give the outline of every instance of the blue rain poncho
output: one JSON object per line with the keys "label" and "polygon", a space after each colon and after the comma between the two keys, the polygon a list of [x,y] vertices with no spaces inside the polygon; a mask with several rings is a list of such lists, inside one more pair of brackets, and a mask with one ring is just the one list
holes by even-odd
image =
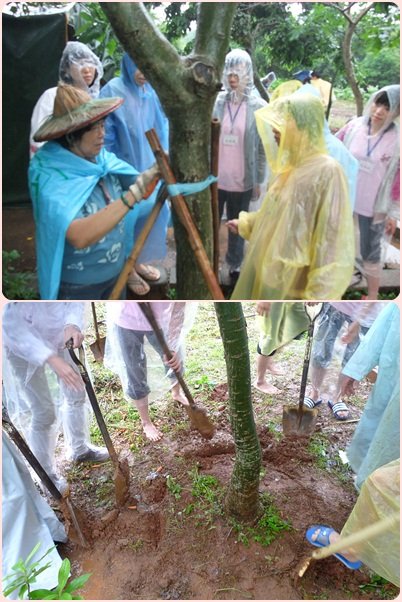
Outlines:
{"label": "blue rain poncho", "polygon": [[350,445],[347,450],[347,454],[350,464],[357,475],[356,484],[358,488],[375,469],[400,457],[400,421],[399,417],[400,373],[399,347],[400,343],[400,318],[399,309],[395,304],[391,303],[383,309],[362,341],[359,347],[342,371],[346,375],[359,381],[378,365],[378,376]]}
{"label": "blue rain poncho", "polygon": [[[143,86],[139,86],[134,80],[134,76],[138,68],[127,53],[124,53],[121,65],[121,75],[113,79],[102,88],[99,97],[113,97],[118,96],[125,99],[124,104],[109,116],[106,123],[105,148],[134,167],[141,172],[155,164],[155,158],[144,132],[155,129],[163,148],[168,152],[169,140],[169,134],[168,121],[164,113],[157,95],[151,85],[147,81]],[[170,216],[170,212],[167,202],[162,209],[157,221],[148,237],[138,261],[140,263],[157,259],[163,259],[166,253],[166,230]],[[158,191],[158,187],[146,201],[141,203],[140,210],[135,226],[135,238],[139,235],[155,202]]]}
{"label": "blue rain poncho", "polygon": [[[133,175],[133,182],[138,172],[131,166],[117,158],[114,154],[102,149],[94,163],[78,156],[66,149],[56,142],[49,141],[34,155],[29,168],[29,187],[33,205],[36,228],[36,249],[38,268],[39,291],[42,299],[57,299],[61,275],[66,233],[71,223],[90,196],[99,180],[109,174]],[[133,211],[129,211],[125,218],[127,252],[131,248],[133,241],[133,228],[138,212],[138,203]]]}

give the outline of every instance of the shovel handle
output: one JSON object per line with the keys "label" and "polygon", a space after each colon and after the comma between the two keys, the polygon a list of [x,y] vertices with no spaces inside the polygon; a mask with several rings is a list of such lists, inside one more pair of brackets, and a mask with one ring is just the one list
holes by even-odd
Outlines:
{"label": "shovel handle", "polygon": [[[152,309],[150,303],[146,302],[139,302],[139,306],[150,324],[161,346],[164,353],[169,360],[173,357],[172,353],[169,348],[166,341],[161,328],[160,328]],[[186,384],[181,374],[177,371],[173,370],[177,379],[185,394],[190,406],[192,408],[196,405],[191,393]]]}
{"label": "shovel handle", "polygon": [[[84,382],[88,397],[95,415],[98,425],[103,437],[106,446],[112,460],[116,466],[118,463],[118,457],[109,434],[104,420],[90,379],[84,363],[77,357],[72,347],[72,339],[71,339],[65,343],[72,360],[78,368],[81,376]],[[79,349],[80,356],[83,357],[83,348],[82,345]]]}
{"label": "shovel handle", "polygon": [[334,543],[314,551],[311,556],[316,560],[325,558],[347,548],[366,541],[389,530],[396,529],[400,521],[399,513],[396,512],[385,518],[345,537],[341,537]]}
{"label": "shovel handle", "polygon": [[58,501],[64,499],[61,493],[57,488],[44,469],[32,452],[24,439],[11,421],[8,416],[7,419],[2,421],[3,427],[27,461],[54,498]]}
{"label": "shovel handle", "polygon": [[139,235],[136,240],[114,287],[110,295],[109,300],[115,300],[119,299],[123,290],[127,283],[128,278],[137,261],[146,240],[159,215],[165,201],[168,195],[166,186],[162,185],[159,190],[156,201]]}
{"label": "shovel handle", "polygon": [[[215,300],[224,300],[224,296],[221,289],[218,281],[212,268],[198,231],[195,225],[185,200],[181,194],[170,196],[172,204],[181,222],[187,233],[188,239],[190,246],[194,252],[195,258],[202,273],[210,293]],[[155,130],[151,129],[145,133],[154,155],[164,181],[169,185],[177,183],[173,173],[166,156],[161,146],[159,139]]]}
{"label": "shovel handle", "polygon": [[95,304],[94,302],[91,302],[91,306],[93,318],[94,327],[96,336],[96,340],[99,347],[100,342],[100,338],[98,326],[96,311]]}

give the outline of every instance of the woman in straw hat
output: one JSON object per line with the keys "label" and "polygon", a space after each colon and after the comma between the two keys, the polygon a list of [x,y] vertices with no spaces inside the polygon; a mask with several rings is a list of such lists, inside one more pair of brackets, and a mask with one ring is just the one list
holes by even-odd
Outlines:
{"label": "woman in straw hat", "polygon": [[123,102],[122,98],[92,99],[85,91],[63,84],[58,87],[52,116],[39,128],[34,137],[36,141],[48,141],[33,157],[29,170],[29,183],[36,225],[36,246],[40,295],[42,299],[108,299],[123,266],[127,251],[131,248],[135,221],[138,213],[138,202],[151,193],[158,179],[158,169],[154,166],[140,174],[131,166],[103,148],[104,138],[104,121],[107,115],[118,108]]}

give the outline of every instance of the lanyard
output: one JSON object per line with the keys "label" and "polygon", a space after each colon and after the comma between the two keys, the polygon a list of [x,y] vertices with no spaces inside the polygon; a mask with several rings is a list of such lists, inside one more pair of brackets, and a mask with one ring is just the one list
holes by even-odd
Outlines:
{"label": "lanyard", "polygon": [[233,131],[233,128],[235,120],[238,114],[240,109],[243,102],[243,99],[242,99],[233,117],[230,104],[230,102],[227,103],[230,120],[231,124],[230,132],[232,135]]}
{"label": "lanyard", "polygon": [[[370,157],[372,153],[377,146],[381,141],[385,133],[385,131],[384,131],[372,147],[370,147],[370,141],[368,138],[367,143],[367,151],[366,156],[369,157]],[[371,123],[369,123],[368,128],[368,136],[372,135],[371,134]]]}

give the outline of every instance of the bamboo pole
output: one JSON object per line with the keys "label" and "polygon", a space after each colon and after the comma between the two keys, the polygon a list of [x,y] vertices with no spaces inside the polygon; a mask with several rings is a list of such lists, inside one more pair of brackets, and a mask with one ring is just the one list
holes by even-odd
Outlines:
{"label": "bamboo pole", "polygon": [[[218,279],[219,267],[219,237],[220,223],[219,212],[218,189],[218,182],[211,183],[211,202],[213,231],[213,267],[215,275]],[[219,154],[220,122],[217,118],[213,118],[211,124],[211,174],[216,177],[218,176]]]}
{"label": "bamboo pole", "polygon": [[[190,246],[194,252],[196,260],[203,275],[209,290],[214,300],[224,300],[224,296],[218,282],[210,263],[198,231],[194,224],[191,214],[183,197],[181,194],[170,196],[172,204],[181,222],[187,233]],[[149,143],[157,161],[162,177],[167,185],[171,185],[176,184],[176,180],[159,140],[155,130],[151,129],[145,133]]]}
{"label": "bamboo pole", "polygon": [[150,232],[158,217],[164,203],[168,195],[166,187],[162,186],[159,191],[155,204],[144,225],[137,239],[112,291],[109,300],[114,300],[119,299],[123,290],[127,283],[128,278],[137,261],[146,240]]}

